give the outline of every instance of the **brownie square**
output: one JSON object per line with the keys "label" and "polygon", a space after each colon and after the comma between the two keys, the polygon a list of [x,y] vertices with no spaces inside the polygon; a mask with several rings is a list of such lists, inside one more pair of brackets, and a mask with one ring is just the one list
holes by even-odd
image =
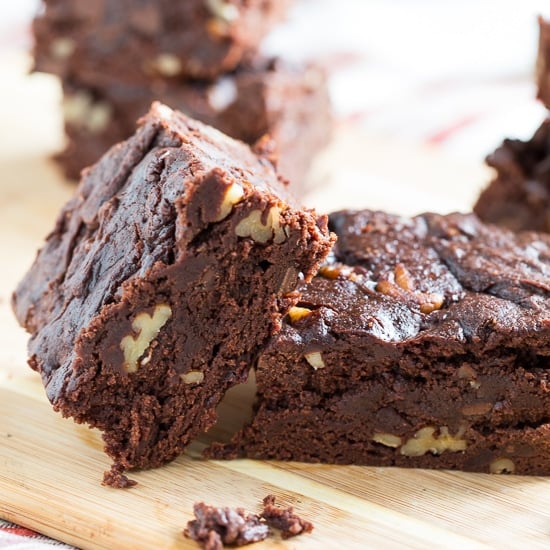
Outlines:
{"label": "brownie square", "polygon": [[146,111],[153,100],[158,99],[168,105],[217,128],[234,138],[253,144],[267,135],[273,142],[272,157],[277,159],[278,172],[288,178],[299,193],[305,186],[305,177],[313,158],[327,143],[331,134],[332,123],[328,90],[324,73],[319,67],[295,65],[276,59],[259,59],[212,82],[180,81],[153,81],[147,85],[134,85],[115,80],[105,87],[90,87],[76,81],[64,81],[64,109],[65,127],[68,138],[67,148],[57,156],[68,178],[77,179],[83,167],[93,164],[113,144],[131,135],[135,128],[135,121]]}
{"label": "brownie square", "polygon": [[299,299],[295,289],[300,280],[310,280],[333,243],[325,219],[297,205],[267,159],[256,155],[245,145],[160,104],[155,104],[131,139],[115,146],[91,169],[86,170],[74,195],[61,211],[55,227],[13,297],[14,310],[20,323],[32,334],[29,344],[30,365],[41,374],[48,398],[60,413],[103,430],[106,451],[114,461],[113,471],[104,478],[107,483],[123,486],[127,481],[120,476],[122,470],[157,466],[176,457],[191,440],[216,422],[216,406],[228,388],[245,380],[251,364],[270,336],[280,328],[282,315]]}
{"label": "brownie square", "polygon": [[76,79],[88,86],[106,85],[114,79],[132,83],[145,83],[155,78],[168,79],[194,78],[211,79],[233,69],[248,56],[256,51],[261,40],[276,21],[280,20],[288,8],[289,0],[92,0],[43,0],[42,9],[33,24],[35,43],[35,70],[53,73],[63,78]]}
{"label": "brownie square", "polygon": [[517,234],[482,223],[473,215],[446,215],[426,214],[410,219],[373,211],[343,212],[329,216],[329,226],[339,237],[332,258],[309,285],[302,285],[300,302],[290,310],[283,327],[259,358],[257,369],[258,398],[252,421],[227,445],[214,444],[206,454],[219,458],[241,456],[254,458],[365,465],[455,469],[479,472],[550,475],[550,236],[532,233]]}

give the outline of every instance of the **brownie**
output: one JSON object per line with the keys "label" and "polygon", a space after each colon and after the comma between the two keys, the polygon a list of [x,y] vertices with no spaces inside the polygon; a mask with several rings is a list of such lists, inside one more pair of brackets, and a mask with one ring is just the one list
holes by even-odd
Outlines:
{"label": "brownie", "polygon": [[339,237],[332,258],[309,285],[301,286],[302,297],[257,362],[258,399],[252,420],[228,445],[214,444],[206,454],[220,458],[246,456],[254,458],[365,465],[455,469],[478,472],[550,475],[550,236],[527,232],[518,234],[480,222],[474,214],[424,214],[411,219],[369,210],[356,212],[344,211],[329,216],[329,226]]}
{"label": "brownie", "polygon": [[225,72],[233,70],[242,60],[256,51],[261,40],[276,21],[280,20],[288,8],[289,0],[188,0],[175,2],[170,0],[43,0],[41,11],[34,21],[33,28],[35,40],[34,54],[36,70],[53,73],[65,79],[76,79],[90,87],[108,83],[113,79],[133,83],[145,83],[154,78],[170,79],[193,78],[212,79]]}
{"label": "brownie", "polygon": [[61,212],[35,262],[14,293],[13,304],[18,321],[32,334],[29,344],[30,365],[41,374],[48,397],[57,411],[102,430],[106,451],[115,462],[104,482],[124,486],[124,469],[155,467],[176,457],[192,439],[215,423],[216,406],[228,388],[245,380],[252,362],[269,337],[280,328],[282,315],[298,300],[297,282],[310,279],[329,250],[333,239],[326,228],[326,219],[300,207],[287,192],[268,159],[254,154],[249,147],[160,104],[154,104],[132,138],[115,146],[92,168],[84,171],[83,180]]}
{"label": "brownie", "polygon": [[505,139],[502,145],[493,153],[487,157],[487,164],[496,170],[495,179],[481,192],[473,211],[485,222],[495,223],[516,231],[529,230],[550,232],[550,119],[546,119],[530,139],[524,141],[516,139]]}
{"label": "brownie", "polygon": [[546,21],[542,16],[538,16],[539,36],[538,50],[536,62],[536,70],[537,98],[550,110],[550,23]]}
{"label": "brownie", "polygon": [[194,505],[194,513],[195,519],[188,522],[184,535],[198,542],[204,550],[222,550],[224,545],[233,546],[241,546],[267,539],[269,532],[268,524],[260,521],[260,517],[254,514],[247,514],[242,508],[216,507],[199,502]]}
{"label": "brownie", "polygon": [[300,190],[312,159],[329,140],[331,132],[330,102],[324,73],[319,67],[294,65],[275,59],[258,59],[253,63],[240,67],[237,72],[218,78],[214,83],[153,81],[150,85],[130,85],[116,80],[106,87],[89,87],[75,81],[65,81],[64,86],[64,112],[68,146],[58,157],[67,177],[77,179],[82,168],[93,164],[111,145],[133,134],[136,119],[144,113],[153,100],[157,99],[191,116],[216,127],[232,137],[253,144],[267,134],[274,140],[279,171]]}

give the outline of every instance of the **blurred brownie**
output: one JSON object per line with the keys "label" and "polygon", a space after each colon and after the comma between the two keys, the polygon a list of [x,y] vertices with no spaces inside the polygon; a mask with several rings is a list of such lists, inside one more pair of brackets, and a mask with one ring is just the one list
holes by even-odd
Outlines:
{"label": "blurred brownie", "polygon": [[122,474],[125,469],[155,467],[176,457],[192,438],[212,426],[216,419],[216,406],[228,388],[245,380],[251,364],[270,336],[280,328],[282,315],[299,299],[295,289],[300,280],[310,280],[333,243],[324,218],[298,206],[288,194],[269,161],[252,153],[245,145],[160,104],[155,104],[131,139],[112,148],[92,169],[86,170],[74,196],[61,211],[57,223],[12,299],[18,321],[32,334],[29,345],[30,365],[41,374],[48,398],[60,413],[103,430],[106,451],[114,461],[112,472],[106,474],[104,482],[121,487],[130,483]]}
{"label": "blurred brownie", "polygon": [[207,454],[217,457],[247,456],[253,458],[365,465],[455,469],[478,472],[550,475],[550,235],[512,232],[482,223],[473,215],[446,215],[426,214],[410,219],[372,211],[342,212],[331,215],[328,225],[338,236],[333,258],[308,285],[301,286],[301,301],[290,311],[283,328],[260,357],[257,367],[258,400],[252,421],[228,446],[214,445]]}
{"label": "blurred brownie", "polygon": [[498,224],[513,230],[529,230],[550,232],[550,119],[546,119],[529,140],[505,139],[502,145],[493,153],[487,157],[487,163],[496,170],[496,175],[490,184],[480,195],[473,211],[484,221]]}
{"label": "blurred brownie", "polygon": [[539,16],[538,20],[539,28],[539,35],[538,52],[536,62],[536,72],[537,98],[550,110],[550,23],[544,20],[543,16]]}
{"label": "blurred brownie", "polygon": [[255,52],[261,40],[275,22],[282,18],[288,7],[289,0],[132,0],[43,0],[41,13],[36,17],[33,27],[35,42],[35,70],[53,73],[65,79],[75,79],[87,86],[108,86],[113,79],[136,84],[149,82],[153,78],[171,79],[192,78],[212,79],[225,72],[232,70],[249,55]]}
{"label": "blurred brownie", "polygon": [[213,83],[195,82],[155,81],[148,86],[129,85],[122,82],[113,82],[105,88],[84,86],[70,82],[64,82],[64,114],[68,145],[57,157],[67,176],[73,179],[78,178],[82,168],[92,164],[113,144],[131,135],[135,128],[135,121],[146,112],[152,101],[157,99],[238,139],[253,144],[267,134],[274,143],[272,154],[277,160],[279,172],[292,182],[300,191],[312,159],[327,143],[331,134],[330,102],[324,73],[320,68],[313,66],[296,66],[274,59],[257,61],[232,73],[219,78]]}

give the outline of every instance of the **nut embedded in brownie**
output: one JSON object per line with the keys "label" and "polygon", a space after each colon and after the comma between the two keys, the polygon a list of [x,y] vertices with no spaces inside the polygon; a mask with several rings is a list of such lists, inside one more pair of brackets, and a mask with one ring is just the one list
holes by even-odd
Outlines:
{"label": "nut embedded in brownie", "polygon": [[269,161],[252,153],[245,145],[160,104],[155,104],[131,139],[112,148],[95,167],[85,171],[82,182],[60,214],[55,227],[12,299],[18,320],[31,334],[29,349],[31,366],[40,372],[48,396],[57,411],[103,430],[106,451],[114,461],[113,469],[105,478],[106,483],[125,486],[124,469],[155,467],[178,456],[190,440],[214,424],[216,406],[228,388],[245,380],[251,363],[271,335],[280,328],[282,315],[299,299],[295,289],[300,280],[310,280],[334,241],[326,226],[326,219],[298,206],[281,183]]}
{"label": "nut embedded in brownie", "polygon": [[258,399],[252,421],[227,445],[213,445],[206,453],[217,458],[244,456],[254,458],[365,465],[455,469],[478,472],[550,475],[550,235],[525,232],[517,234],[482,223],[473,215],[446,215],[426,214],[410,219],[373,211],[345,212],[330,215],[328,224],[338,236],[333,262],[323,267],[311,283],[300,288],[302,295],[296,309],[291,309],[283,328],[260,357],[257,366]]}

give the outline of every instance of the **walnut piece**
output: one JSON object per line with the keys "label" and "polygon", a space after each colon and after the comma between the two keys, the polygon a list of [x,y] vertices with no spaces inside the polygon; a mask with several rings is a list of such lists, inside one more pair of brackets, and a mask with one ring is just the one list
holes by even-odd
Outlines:
{"label": "walnut piece", "polygon": [[439,429],[439,435],[435,436],[436,428],[432,427],[426,427],[417,431],[412,438],[408,439],[405,444],[401,447],[400,451],[401,455],[413,457],[422,456],[428,452],[430,452],[435,455],[439,455],[445,451],[456,452],[467,450],[467,441],[461,438],[464,432],[463,428],[458,431],[456,436],[452,436],[449,432],[448,428],[444,426]]}
{"label": "walnut piece", "polygon": [[312,310],[308,308],[304,307],[294,306],[288,311],[288,315],[291,323],[294,323],[307,316],[311,314]]}
{"label": "walnut piece", "polygon": [[203,382],[204,378],[204,373],[201,371],[190,371],[179,376],[185,384],[199,384]]}
{"label": "walnut piece", "polygon": [[154,307],[153,316],[146,312],[139,313],[132,322],[132,329],[138,334],[135,336],[131,334],[126,336],[121,340],[120,347],[124,355],[124,367],[127,373],[132,373],[138,371],[138,361],[159,333],[162,328],[170,318],[172,314],[171,307],[167,304],[160,304]]}
{"label": "walnut piece", "polygon": [[311,352],[304,355],[304,357],[309,364],[316,370],[326,367],[322,357],[321,352],[316,351],[318,352]]}
{"label": "walnut piece", "polygon": [[205,0],[205,4],[208,9],[213,16],[225,22],[231,22],[236,20],[239,16],[239,9],[234,5],[230,3],[223,0]]}
{"label": "walnut piece", "polygon": [[105,130],[108,126],[111,119],[111,108],[109,104],[105,102],[95,102],[92,96],[85,92],[79,92],[66,96],[63,101],[63,113],[65,122],[80,126],[92,133],[99,133]]}
{"label": "walnut piece", "polygon": [[444,295],[437,293],[432,293],[416,291],[413,279],[410,273],[403,264],[397,264],[394,269],[393,273],[388,274],[389,278],[380,280],[376,285],[375,290],[383,294],[402,301],[409,300],[417,304],[421,312],[425,314],[441,309],[444,303]]}
{"label": "walnut piece", "polygon": [[508,473],[510,474],[515,472],[515,466],[512,460],[508,458],[499,458],[492,461],[490,465],[490,473],[495,474],[503,474]]}
{"label": "walnut piece", "polygon": [[280,224],[280,210],[276,205],[270,208],[265,217],[265,223],[261,221],[264,213],[260,210],[253,210],[244,218],[240,220],[235,229],[235,233],[240,237],[249,237],[258,243],[265,244],[272,238],[275,244],[280,244],[286,240],[286,234],[283,228]]}
{"label": "walnut piece", "polygon": [[50,46],[50,52],[53,57],[60,60],[66,59],[74,53],[76,46],[75,42],[70,38],[64,37],[66,38],[58,38],[53,41]]}
{"label": "walnut piece", "polygon": [[385,433],[375,432],[372,438],[373,441],[382,445],[393,448],[397,448],[401,446],[402,442],[402,438],[393,434]]}
{"label": "walnut piece", "polygon": [[176,76],[180,74],[182,69],[182,64],[180,60],[176,55],[169,53],[160,53],[154,60],[152,64],[153,68],[160,74],[166,77],[172,77]]}
{"label": "walnut piece", "polygon": [[213,220],[216,222],[221,221],[227,217],[231,212],[233,207],[243,199],[244,195],[244,191],[241,185],[233,183],[228,186],[225,192],[223,200],[220,206],[218,216]]}

